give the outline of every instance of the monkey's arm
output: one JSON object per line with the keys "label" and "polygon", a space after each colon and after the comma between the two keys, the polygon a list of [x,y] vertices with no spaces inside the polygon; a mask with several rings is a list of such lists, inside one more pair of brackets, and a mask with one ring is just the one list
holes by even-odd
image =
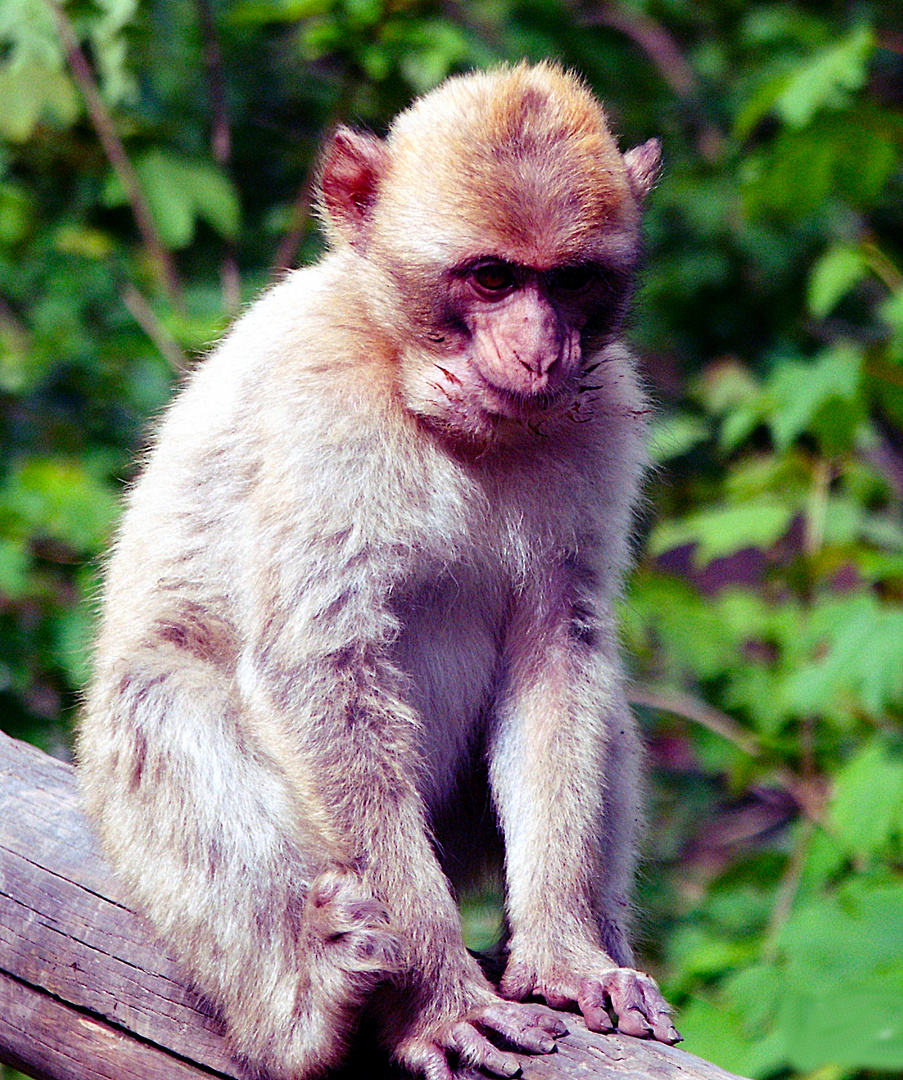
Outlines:
{"label": "monkey's arm", "polygon": [[617,1026],[622,1032],[673,1042],[679,1038],[669,1019],[667,1006],[652,978],[632,969],[632,954],[627,937],[630,887],[640,822],[639,793],[640,747],[638,733],[624,697],[610,605],[595,594],[592,572],[571,561],[565,561],[521,596],[510,629],[506,660],[508,681],[491,750],[491,783],[505,838],[508,912],[512,932],[509,961],[502,984],[502,993],[518,1000],[535,994],[554,1006],[577,1003],[591,1028],[610,1031],[609,1007],[617,1016]]}
{"label": "monkey's arm", "polygon": [[387,603],[399,559],[370,545],[340,555],[342,541],[336,537],[329,574],[289,583],[304,567],[282,567],[285,609],[260,621],[240,665],[242,690],[259,739],[280,766],[305,815],[329,841],[329,856],[319,872],[331,873],[330,862],[358,876],[365,890],[384,906],[403,949],[403,969],[380,991],[383,1007],[376,1010],[393,1053],[408,1067],[435,1080],[452,1080],[452,1062],[459,1059],[500,1075],[514,1075],[517,1060],[496,1048],[481,1032],[489,1028],[526,1052],[548,1052],[566,1028],[538,1009],[499,1000],[464,947],[457,908],[430,842],[418,780],[421,759],[422,719],[406,700],[404,676],[392,665],[388,647],[398,629]]}

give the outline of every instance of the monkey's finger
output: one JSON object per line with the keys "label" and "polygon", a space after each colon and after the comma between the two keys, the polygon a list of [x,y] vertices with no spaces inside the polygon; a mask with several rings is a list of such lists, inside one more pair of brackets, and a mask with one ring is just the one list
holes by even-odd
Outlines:
{"label": "monkey's finger", "polygon": [[445,1052],[437,1045],[430,1043],[409,1044],[404,1050],[398,1053],[398,1059],[412,1072],[423,1076],[425,1080],[455,1080],[455,1076],[448,1062]]}
{"label": "monkey's finger", "polygon": [[639,1038],[645,1038],[653,1034],[653,1030],[648,1019],[639,1008],[632,1008],[617,1014],[617,1028],[619,1032]]}
{"label": "monkey's finger", "polygon": [[529,1053],[549,1053],[555,1049],[555,1039],[568,1033],[568,1028],[559,1018],[537,1007],[522,1005],[512,1006],[505,1003],[482,1011],[476,1021],[481,1026],[492,1030],[501,1035],[513,1046]]}
{"label": "monkey's finger", "polygon": [[564,1020],[560,1017],[542,1010],[539,1014],[537,1022],[543,1029],[556,1038],[559,1038],[570,1033],[570,1030]]}
{"label": "monkey's finger", "polygon": [[521,1074],[521,1066],[513,1055],[500,1050],[496,1047],[468,1021],[457,1022],[451,1029],[449,1046],[457,1052],[465,1064],[477,1066],[493,1075],[503,1077],[515,1077]]}
{"label": "monkey's finger", "polygon": [[653,1035],[656,1040],[666,1044],[673,1045],[683,1041],[683,1037],[675,1027],[668,1014],[656,1014],[651,1018]]}
{"label": "monkey's finger", "polygon": [[481,1016],[479,1020],[481,1025],[490,1029],[503,1037],[507,1043],[521,1051],[534,1054],[551,1053],[555,1047],[555,1039],[551,1034],[543,1031],[537,1026],[526,1026],[520,1025],[504,1018],[494,1019]]}
{"label": "monkey's finger", "polygon": [[613,1010],[617,1017],[617,1028],[620,1032],[637,1037],[647,1037],[652,1034],[653,1030],[646,1013],[643,979],[649,978],[631,969],[616,969],[605,974],[599,981],[602,989],[610,1001]]}
{"label": "monkey's finger", "polygon": [[650,1022],[654,1038],[658,1041],[672,1045],[683,1040],[682,1037],[673,1024],[670,1014],[670,1008],[653,980],[648,983],[643,985],[643,993],[646,1005],[645,1014]]}
{"label": "monkey's finger", "polygon": [[588,1029],[595,1032],[606,1033],[613,1031],[615,1026],[607,1009],[603,1006],[588,1005],[580,1008]]}
{"label": "monkey's finger", "polygon": [[607,995],[600,982],[593,980],[584,980],[581,985],[577,1000],[578,1006],[589,1029],[596,1032],[604,1033],[612,1031],[615,1026],[607,1007]]}

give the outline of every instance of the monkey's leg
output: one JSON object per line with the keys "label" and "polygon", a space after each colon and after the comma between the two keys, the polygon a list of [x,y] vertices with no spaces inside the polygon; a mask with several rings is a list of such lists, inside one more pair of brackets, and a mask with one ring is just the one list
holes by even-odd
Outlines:
{"label": "monkey's leg", "polygon": [[667,1005],[652,978],[634,969],[626,932],[629,888],[640,818],[636,786],[640,742],[624,700],[610,615],[599,602],[580,595],[570,567],[561,567],[557,576],[538,584],[521,602],[511,625],[507,660],[508,682],[490,751],[492,788],[505,837],[508,915],[512,933],[508,965],[501,986],[503,995],[516,999],[539,996],[555,1007],[577,1004],[591,1029],[612,1030],[611,1009],[618,1029],[632,1035],[651,1035],[663,1042],[677,1041]]}
{"label": "monkey's leg", "polygon": [[[268,666],[257,671],[252,681],[265,688],[272,709],[285,709],[279,725],[282,735],[270,745],[295,790],[316,790],[316,804],[347,863],[361,868],[363,880],[388,910],[391,922],[405,946],[404,969],[389,985],[378,990],[371,1010],[393,1055],[408,1068],[433,1080],[451,1080],[458,1065],[479,1067],[494,1075],[513,1075],[519,1070],[516,1058],[497,1047],[484,1033],[493,1031],[522,1052],[551,1052],[555,1037],[566,1032],[564,1024],[537,1007],[501,1001],[464,947],[458,911],[428,835],[425,809],[417,783],[422,764],[418,727],[422,721],[403,697],[404,679],[378,647],[360,642],[347,644],[337,653],[283,665],[280,641],[271,641],[263,656]],[[291,727],[291,717],[303,709],[307,717],[304,727]],[[293,648],[284,655],[298,656]]]}
{"label": "monkey's leg", "polygon": [[277,766],[256,742],[240,709],[237,688],[222,671],[162,645],[157,650],[136,654],[99,676],[83,730],[80,748],[82,784],[116,867],[165,940],[172,944],[198,988],[220,1008],[236,1051],[253,1073],[263,1068],[268,1076],[296,1080],[318,1075],[341,1060],[363,1004],[375,986],[398,968],[399,944],[385,910],[359,875],[330,857],[329,839],[302,829],[308,815]]}

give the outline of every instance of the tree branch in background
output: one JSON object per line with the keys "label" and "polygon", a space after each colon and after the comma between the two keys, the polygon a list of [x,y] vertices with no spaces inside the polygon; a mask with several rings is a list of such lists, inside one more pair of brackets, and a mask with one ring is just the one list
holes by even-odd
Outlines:
{"label": "tree branch in background", "polygon": [[602,3],[584,15],[583,24],[605,26],[621,33],[636,44],[652,62],[665,82],[676,95],[684,99],[696,96],[698,88],[695,74],[681,52],[674,39],[664,27],[649,16],[634,10],[628,10],[614,3]]}
{"label": "tree branch in background", "polygon": [[181,286],[175,264],[157,229],[136,173],[116,130],[112,117],[103,100],[91,66],[81,47],[73,25],[56,0],[46,0],[55,18],[72,76],[84,98],[90,119],[106,156],[123,186],[145,246],[159,269],[168,298],[176,307],[181,307]]}
{"label": "tree branch in background", "polygon": [[278,276],[282,271],[294,268],[298,250],[305,234],[310,216],[310,206],[313,195],[314,183],[313,169],[310,169],[299,189],[291,209],[289,228],[279,245],[274,262],[274,276]]}
{"label": "tree branch in background", "polygon": [[[628,702],[632,705],[650,708],[687,719],[724,738],[753,758],[761,758],[765,751],[758,739],[727,714],[690,694],[674,690],[662,691],[643,683],[635,683],[628,688]],[[775,765],[770,768],[771,776],[778,786],[790,795],[805,818],[817,823],[823,822],[828,790],[822,778],[815,776],[800,776],[785,767]]]}
{"label": "tree branch in background", "polygon": [[[195,0],[202,37],[204,62],[211,112],[211,151],[215,161],[226,173],[230,171],[232,148],[231,130],[229,120],[221,46],[212,6],[209,0]],[[224,254],[220,269],[224,307],[230,311],[236,310],[240,303],[240,278],[234,241],[226,239]]]}
{"label": "tree branch in background", "polygon": [[718,157],[724,140],[721,132],[703,116],[699,103],[700,87],[695,74],[672,35],[658,22],[648,15],[622,6],[609,0],[592,6],[582,14],[581,20],[584,26],[603,26],[622,34],[634,43],[651,62],[673,93],[692,107],[698,130],[697,146],[704,160],[711,161]]}
{"label": "tree branch in background", "polygon": [[[272,277],[276,278],[286,270],[294,268],[296,263],[298,251],[306,233],[311,214],[310,210],[316,182],[316,164],[309,167],[299,188],[290,212],[289,227],[277,250],[272,270]],[[337,126],[347,114],[349,98],[352,82],[350,74],[346,69],[343,75],[340,91],[321,130],[329,137]]]}
{"label": "tree branch in background", "polygon": [[181,374],[187,371],[189,366],[188,360],[176,341],[163,325],[147,300],[134,285],[130,284],[121,292],[122,301],[135,320],[176,372]]}
{"label": "tree branch in background", "polygon": [[652,708],[690,719],[731,742],[751,757],[760,757],[763,751],[757,740],[728,715],[691,695],[678,691],[660,691],[644,684],[634,684],[629,688],[628,699],[631,704]]}

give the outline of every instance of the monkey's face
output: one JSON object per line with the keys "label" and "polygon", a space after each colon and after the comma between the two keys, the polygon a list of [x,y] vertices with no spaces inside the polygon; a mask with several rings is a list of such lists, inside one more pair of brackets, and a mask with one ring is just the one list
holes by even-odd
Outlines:
{"label": "monkey's face", "polygon": [[367,280],[360,292],[371,299],[372,316],[398,356],[401,388],[411,410],[469,438],[490,439],[512,421],[529,429],[533,422],[568,410],[580,391],[586,358],[619,332],[639,251],[640,203],[657,170],[658,146],[654,141],[622,157],[597,101],[580,82],[549,65],[449,81],[396,119],[386,142],[341,128],[326,156],[321,184],[322,204],[335,238],[359,256],[348,265]]}
{"label": "monkey's face", "polygon": [[444,273],[434,295],[440,299],[427,314],[426,346],[410,357],[405,370],[407,392],[416,410],[472,434],[489,433],[500,419],[529,423],[568,406],[579,391],[586,339],[614,326],[624,305],[625,283],[607,267],[593,262],[568,263],[544,269],[492,256],[468,260]]}
{"label": "monkey's face", "polygon": [[[567,413],[587,382],[585,369],[598,349],[618,334],[629,297],[638,244],[635,217],[624,221],[611,212],[598,228],[587,229],[573,242],[573,215],[563,222],[545,207],[537,207],[535,231],[504,235],[485,214],[481,236],[469,235],[470,215],[444,223],[437,208],[438,226],[422,231],[414,252],[393,252],[384,260],[392,275],[391,293],[400,301],[393,323],[404,329],[398,340],[402,383],[410,409],[468,437],[486,440],[511,429],[511,420],[527,435],[535,424]],[[380,260],[385,249],[375,248],[369,257]],[[542,236],[542,210],[550,224]]]}

